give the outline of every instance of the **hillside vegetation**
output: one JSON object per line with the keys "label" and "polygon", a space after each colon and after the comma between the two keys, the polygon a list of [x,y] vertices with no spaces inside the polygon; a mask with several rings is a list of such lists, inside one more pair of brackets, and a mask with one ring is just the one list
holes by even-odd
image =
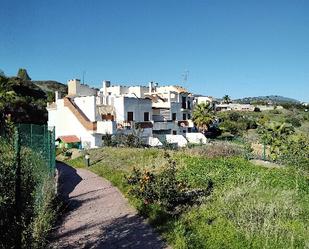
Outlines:
{"label": "hillside vegetation", "polygon": [[[253,165],[238,153],[225,158],[218,155],[208,159],[208,154],[203,155],[200,148],[196,155],[192,156],[194,148],[177,151],[166,151],[157,149],[116,148],[107,147],[100,149],[89,150],[91,161],[90,170],[108,179],[127,196],[140,213],[148,217],[150,221],[174,248],[305,248],[309,243],[309,181],[308,174],[292,166],[269,168]],[[173,196],[170,200],[165,199],[167,193],[173,193],[177,196],[182,193],[196,193],[207,189],[207,194],[198,199],[189,197],[190,201],[186,205],[183,198],[181,206]],[[84,162],[82,157],[67,161],[75,167],[84,167]],[[172,203],[175,209],[172,213],[170,209]],[[169,181],[162,181],[162,175]],[[172,169],[175,162],[176,170]],[[163,183],[165,190],[161,189]],[[209,188],[210,181],[213,185]]]}
{"label": "hillside vegetation", "polygon": [[32,81],[25,69],[19,69],[17,77],[7,77],[2,73],[0,76],[0,123],[3,123],[6,118],[16,123],[26,123],[45,124],[47,121],[47,113],[46,106],[47,102],[51,102],[54,101],[54,92],[57,91],[63,95],[67,94],[67,86],[55,81]]}

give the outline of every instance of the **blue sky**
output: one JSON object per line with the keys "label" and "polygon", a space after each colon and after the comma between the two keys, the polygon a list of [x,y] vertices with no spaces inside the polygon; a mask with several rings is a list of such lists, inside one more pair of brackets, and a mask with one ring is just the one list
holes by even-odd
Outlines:
{"label": "blue sky", "polygon": [[183,73],[188,70],[188,80],[183,85],[193,92],[220,97],[228,93],[232,98],[275,94],[294,98],[309,102],[309,0],[152,0],[115,0],[111,1],[95,0],[41,0],[33,1],[1,0],[0,7],[0,68],[8,75],[15,75],[19,67],[26,68],[33,80],[44,80],[53,79],[64,83],[71,78],[80,78],[85,70],[85,81],[94,86],[100,86],[103,79],[108,79],[115,83],[132,84],[146,84],[150,81],[155,81],[161,84],[183,84]]}

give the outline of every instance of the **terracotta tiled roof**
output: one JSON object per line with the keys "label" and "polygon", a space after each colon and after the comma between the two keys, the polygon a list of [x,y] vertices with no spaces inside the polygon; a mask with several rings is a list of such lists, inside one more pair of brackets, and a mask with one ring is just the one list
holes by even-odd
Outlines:
{"label": "terracotta tiled roof", "polygon": [[80,142],[80,140],[77,136],[73,135],[68,135],[70,136],[61,136],[57,139],[59,139],[63,142],[68,143],[73,143]]}

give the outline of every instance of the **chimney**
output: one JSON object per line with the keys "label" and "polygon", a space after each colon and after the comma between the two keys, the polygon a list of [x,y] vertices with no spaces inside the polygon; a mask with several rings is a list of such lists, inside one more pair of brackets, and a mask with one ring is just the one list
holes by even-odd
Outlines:
{"label": "chimney", "polygon": [[150,81],[149,84],[149,93],[152,93],[152,83],[154,82]]}
{"label": "chimney", "polygon": [[157,81],[154,85],[154,90],[156,93],[158,85]]}
{"label": "chimney", "polygon": [[103,81],[103,95],[105,95],[106,97],[107,93],[107,87],[110,87],[110,81],[104,80]]}
{"label": "chimney", "polygon": [[172,92],[168,91],[168,101],[170,104],[171,100],[171,93]]}
{"label": "chimney", "polygon": [[61,98],[61,94],[57,91],[55,91],[55,102],[57,102],[57,100]]}

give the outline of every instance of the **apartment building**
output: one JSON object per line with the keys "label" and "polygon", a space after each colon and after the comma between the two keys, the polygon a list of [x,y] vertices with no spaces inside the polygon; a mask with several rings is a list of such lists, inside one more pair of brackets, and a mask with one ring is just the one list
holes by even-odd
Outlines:
{"label": "apartment building", "polygon": [[[111,85],[111,81],[103,81],[102,89],[95,89],[83,84],[77,79],[68,81],[68,95],[62,98],[56,93],[56,99],[54,103],[48,105],[47,109],[49,117],[48,126],[55,126],[56,137],[73,135],[79,138],[83,147],[98,147],[102,146],[102,135],[107,134],[115,134],[120,133],[127,134],[134,133],[141,137],[145,143],[159,145],[163,140],[177,143],[178,139],[182,145],[186,143],[187,134],[194,131],[194,126],[191,120],[194,96],[185,89],[179,86],[160,86],[152,82],[147,86],[131,86]],[[199,141],[205,139],[199,134],[189,136],[190,142],[194,141],[194,136],[198,137]]]}

